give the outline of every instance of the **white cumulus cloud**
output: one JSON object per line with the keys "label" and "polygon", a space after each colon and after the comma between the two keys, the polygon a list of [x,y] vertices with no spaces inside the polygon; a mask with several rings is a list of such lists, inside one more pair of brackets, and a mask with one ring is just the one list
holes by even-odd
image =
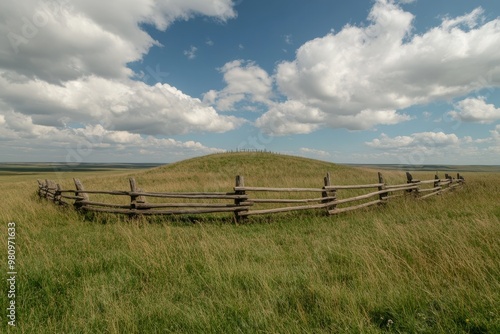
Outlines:
{"label": "white cumulus cloud", "polygon": [[494,104],[487,104],[484,97],[477,98],[468,98],[463,100],[459,102],[455,105],[456,110],[449,112],[449,115],[454,118],[466,122],[489,123],[495,121],[500,120],[500,108],[496,108]]}
{"label": "white cumulus cloud", "polygon": [[30,116],[14,112],[10,112],[3,116],[3,121],[0,125],[0,140],[2,144],[0,148],[0,154],[5,160],[18,159],[20,151],[30,152],[29,159],[40,160],[47,160],[47,151],[59,161],[66,162],[99,161],[106,161],[111,154],[116,159],[122,159],[133,162],[141,162],[139,155],[147,155],[148,161],[168,162],[174,160],[172,157],[177,155],[190,156],[219,152],[221,149],[205,146],[199,142],[191,141],[184,142],[168,138],[159,138],[154,136],[142,135],[121,130],[108,130],[99,124],[76,128],[64,127],[64,128],[35,124]]}
{"label": "white cumulus cloud", "polygon": [[36,77],[51,82],[61,82],[92,74],[109,78],[124,78],[133,74],[127,67],[127,63],[139,60],[146,54],[151,46],[160,44],[140,28],[140,24],[153,24],[157,29],[164,30],[176,20],[184,20],[196,15],[208,15],[223,21],[236,16],[230,0],[112,0],[108,1],[82,0],[53,0],[47,1],[28,0],[20,2],[3,1],[0,6],[0,67],[20,73],[32,78]]}
{"label": "white cumulus cloud", "polygon": [[399,150],[403,149],[426,148],[444,147],[458,145],[460,142],[459,138],[454,134],[448,134],[441,132],[423,132],[419,133],[415,133],[408,136],[402,136],[390,137],[385,134],[381,134],[380,138],[364,143],[370,147],[380,149],[388,150],[394,149]]}
{"label": "white cumulus cloud", "polygon": [[219,115],[213,108],[204,104],[200,100],[189,96],[169,85],[159,83],[151,87],[143,82],[128,80],[112,80],[94,76],[66,82],[62,85],[57,85],[38,80],[15,81],[0,71],[0,113],[12,110],[31,117],[35,124],[54,126],[61,126],[73,122],[85,124],[101,124],[116,130],[123,130],[141,134],[160,135],[170,135],[201,131],[216,132],[223,132],[234,129],[243,121],[235,117]]}
{"label": "white cumulus cloud", "polygon": [[248,101],[252,103],[270,103],[270,98],[272,94],[272,87],[273,81],[267,72],[251,61],[236,60],[226,63],[223,67],[219,69],[223,76],[226,87],[220,91],[212,90],[204,94],[204,101],[211,104],[215,105],[218,110],[224,111],[228,111],[233,109],[236,103],[243,101]]}
{"label": "white cumulus cloud", "polygon": [[[500,84],[500,18],[484,22],[483,10],[479,8],[461,17],[444,19],[441,24],[420,34],[413,34],[413,15],[403,10],[397,2],[389,0],[377,0],[368,17],[370,24],[366,26],[346,25],[342,30],[307,42],[298,49],[295,60],[282,62],[277,68],[275,77],[279,89],[288,101],[270,109],[256,124],[275,134],[303,133],[323,127],[357,129],[367,129],[379,124],[393,124],[410,119],[407,115],[397,112],[408,107],[462,96],[475,90]],[[306,110],[317,110],[308,117],[299,117],[304,126],[298,126],[297,104]]]}
{"label": "white cumulus cloud", "polygon": [[[107,131],[108,145],[116,145],[134,142],[153,142],[152,136],[166,136],[196,132],[223,132],[234,129],[241,124],[242,120],[231,116],[219,115],[214,108],[166,83],[158,83],[153,86],[133,80],[135,75],[127,65],[132,62],[140,61],[153,45],[161,46],[141,27],[145,24],[153,26],[160,30],[166,30],[175,20],[186,20],[197,15],[204,15],[219,21],[224,21],[236,17],[232,0],[113,0],[107,1],[83,0],[51,0],[45,1],[27,0],[22,2],[4,1],[0,3],[0,125],[2,129],[1,140],[8,141],[36,138],[50,147],[50,137],[58,144],[57,138],[77,138],[82,129]],[[26,141],[26,146],[35,145]]]}

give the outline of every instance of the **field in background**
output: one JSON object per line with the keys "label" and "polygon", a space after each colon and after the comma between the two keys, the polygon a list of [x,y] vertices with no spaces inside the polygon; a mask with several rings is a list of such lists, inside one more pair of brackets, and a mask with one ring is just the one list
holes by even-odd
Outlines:
{"label": "field in background", "polygon": [[[247,186],[319,187],[326,172],[331,172],[332,184],[374,183],[378,170],[345,166],[300,158],[268,154],[234,153],[208,156],[143,171],[125,170],[50,173],[0,176],[2,235],[6,235],[6,221],[17,222],[18,266],[18,328],[28,333],[163,332],[196,333],[315,332],[376,333],[386,331],[416,333],[500,333],[500,241],[500,173],[463,172],[467,185],[459,191],[417,202],[403,199],[388,203],[385,208],[374,208],[328,218],[319,212],[289,213],[251,218],[245,225],[233,225],[228,220],[165,218],[148,223],[104,216],[96,223],[71,210],[60,209],[35,197],[36,178],[49,178],[73,189],[72,177],[78,176],[88,189],[128,189],[128,176],[135,177],[140,187],[153,191],[224,191],[234,187],[234,175],[244,175]],[[393,184],[406,181],[404,171],[383,170],[386,181]],[[433,170],[414,174],[417,179],[433,178]],[[7,305],[6,293],[0,295],[1,305]],[[2,316],[2,327],[7,328],[6,319]],[[8,288],[4,279],[2,291]],[[6,250],[6,237],[1,242]]]}
{"label": "field in background", "polygon": [[356,167],[371,168],[385,170],[394,170],[417,171],[426,171],[433,172],[440,171],[441,173],[474,172],[478,172],[495,173],[500,172],[500,165],[412,165],[390,164],[346,164],[349,166]]}

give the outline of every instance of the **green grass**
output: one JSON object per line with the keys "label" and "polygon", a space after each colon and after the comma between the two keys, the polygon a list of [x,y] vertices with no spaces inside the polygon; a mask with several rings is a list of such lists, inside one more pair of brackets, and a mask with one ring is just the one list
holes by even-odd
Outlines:
{"label": "green grass", "polygon": [[[51,178],[68,188],[73,188],[71,177],[78,176],[88,189],[128,189],[128,176],[135,176],[140,187],[149,191],[225,191],[234,186],[234,175],[242,174],[248,186],[277,186],[320,187],[325,173],[331,171],[333,184],[376,183],[376,170],[354,168],[300,158],[276,155],[247,153],[211,155],[145,171],[30,175],[20,177],[0,176],[1,193],[2,249],[6,249],[7,221],[17,222],[17,248],[18,282],[17,301],[18,331],[28,333],[322,333],[500,333],[500,202],[500,173],[464,173],[467,183],[463,189],[421,201],[401,198],[385,205],[329,218],[321,211],[279,214],[252,218],[245,224],[234,225],[229,218],[212,219],[201,216],[194,222],[176,218],[128,221],[124,218],[104,217],[98,222],[89,220],[73,211],[61,209],[35,196],[36,178]],[[406,179],[403,171],[382,171],[389,184],[401,183]],[[433,178],[433,172],[414,173],[420,179]],[[6,292],[0,298],[3,311],[7,302]],[[8,326],[2,315],[2,330]]]}

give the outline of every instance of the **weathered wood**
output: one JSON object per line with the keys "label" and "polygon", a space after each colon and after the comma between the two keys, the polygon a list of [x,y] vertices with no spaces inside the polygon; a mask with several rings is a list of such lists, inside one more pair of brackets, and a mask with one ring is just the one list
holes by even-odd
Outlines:
{"label": "weathered wood", "polygon": [[49,186],[49,182],[48,179],[45,179],[45,181],[43,189],[42,195],[44,198],[48,198],[49,190],[50,190]]}
{"label": "weathered wood", "polygon": [[447,191],[452,190],[461,185],[460,183],[454,183],[456,184],[451,184],[446,188],[444,188],[440,191],[444,192]]}
{"label": "weathered wood", "polygon": [[433,185],[435,188],[440,186],[440,180],[438,175],[436,173]]}
{"label": "weathered wood", "polygon": [[162,208],[177,207],[181,208],[183,207],[206,208],[234,208],[244,206],[252,206],[254,203],[245,201],[238,204],[232,204],[210,203],[137,203],[137,208],[142,209]]}
{"label": "weathered wood", "polygon": [[325,187],[325,189],[329,190],[333,190],[352,189],[358,189],[377,188],[384,184],[378,183],[375,184],[371,184],[355,185],[334,185],[327,187]]}
{"label": "weathered wood", "polygon": [[409,183],[411,184],[405,183],[404,184],[388,185],[386,185],[386,189],[398,188],[415,187],[416,185]]}
{"label": "weathered wood", "polygon": [[385,195],[384,200],[388,200],[392,198],[402,197],[406,194],[395,194],[397,195],[392,195],[386,196]]}
{"label": "weathered wood", "polygon": [[129,178],[129,182],[131,191],[130,200],[130,209],[135,210],[136,208],[138,195],[134,194],[138,192],[137,186],[135,178]]}
{"label": "weathered wood", "polygon": [[417,199],[421,200],[435,195],[438,195],[442,193],[442,190],[438,190],[438,191],[433,192],[426,195],[422,196]]}
{"label": "weathered wood", "polygon": [[[413,184],[420,183],[420,180],[413,179],[413,176],[408,172],[406,172],[407,179],[407,183],[409,184]],[[414,189],[410,189],[406,190],[407,193],[411,193],[413,192],[418,193],[418,188]]]}
{"label": "weathered wood", "polygon": [[294,211],[306,210],[315,209],[325,208],[331,205],[330,201],[327,203],[313,205],[295,206],[270,209],[256,210],[243,211],[238,213],[238,215],[243,216],[257,215],[271,213],[276,213]]}
{"label": "weathered wood", "polygon": [[214,197],[215,196],[228,196],[235,195],[235,192],[150,192],[142,191],[134,194],[139,195],[150,197],[160,197],[164,195],[167,196],[210,196],[210,198]]}
{"label": "weathered wood", "polygon": [[416,184],[410,183],[412,184],[402,184],[396,185],[386,186],[386,190],[391,191],[389,192],[401,191],[406,190],[406,191],[414,189],[417,189],[419,186]]}
{"label": "weathered wood", "polygon": [[52,180],[46,179],[46,184],[48,189],[55,190],[56,188],[55,182]]}
{"label": "weathered wood", "polygon": [[37,179],[38,187],[38,192],[37,190],[38,195],[40,198],[44,197],[45,187],[45,185],[43,181],[39,179]]}
{"label": "weathered wood", "polygon": [[130,192],[128,191],[118,191],[114,190],[112,191],[108,191],[102,190],[104,191],[96,190],[82,190],[80,191],[76,190],[75,193],[86,194],[96,194],[115,195],[126,196],[130,196]]}
{"label": "weathered wood", "polygon": [[326,197],[307,199],[258,199],[252,198],[248,199],[249,202],[258,203],[306,203],[317,202],[321,202],[324,200],[330,202],[335,200],[337,196],[328,196],[330,197]]}
{"label": "weathered wood", "polygon": [[37,192],[39,197],[43,197],[44,182],[43,184],[42,180],[38,179],[37,180],[38,186],[38,190]]}
{"label": "weathered wood", "polygon": [[[238,175],[235,177],[235,193],[239,196],[247,196],[245,190],[237,190],[236,188],[243,188],[245,185],[244,180],[244,176]],[[244,209],[240,211],[234,211],[234,221],[236,224],[240,222],[244,219],[246,219],[238,213],[244,212],[248,212],[248,209]],[[238,199],[234,199],[234,203],[237,207],[241,205],[241,202],[245,201],[243,199],[236,198]]]}
{"label": "weathered wood", "polygon": [[54,198],[54,194],[49,192],[45,194],[45,198],[48,200],[53,200]]}
{"label": "weathered wood", "polygon": [[321,202],[322,203],[329,203],[329,201],[332,205],[326,207],[326,210],[334,209],[336,206],[333,201],[336,199],[336,190],[326,190],[328,189],[326,188],[331,186],[331,177],[329,171],[324,178],[324,187],[325,191],[321,193],[323,198]]}
{"label": "weathered wood", "polygon": [[91,206],[99,206],[103,207],[116,208],[131,209],[131,206],[128,204],[121,204],[107,203],[91,201],[84,200],[79,203],[83,204],[81,205],[86,207]]}
{"label": "weathered wood", "polygon": [[170,193],[166,194],[162,193],[137,193],[137,195],[142,195],[147,197],[168,198],[174,198],[197,199],[247,199],[248,195],[244,194],[240,195],[235,193],[231,193],[231,195],[216,195],[218,194],[212,195],[207,194],[199,195],[192,195],[180,194]]}
{"label": "weathered wood", "polygon": [[82,191],[78,193],[85,194],[98,194],[115,195],[132,196],[130,195],[140,196],[162,198],[175,198],[198,199],[247,199],[249,195],[238,195],[234,193],[160,193],[140,192],[118,191]]}
{"label": "weathered wood", "polygon": [[[239,207],[227,208],[199,208],[193,209],[171,210],[144,210],[140,211],[140,215],[166,215],[189,214],[206,214],[213,213],[234,212],[242,210],[248,208],[243,206],[237,206]],[[128,215],[137,213],[137,211],[129,209],[114,209],[102,208],[87,206],[83,206],[82,209],[88,211],[102,212],[109,213],[119,213]]]}
{"label": "weathered wood", "polygon": [[67,189],[61,189],[61,192],[62,194],[67,193],[75,193],[76,191],[77,190]]}
{"label": "weathered wood", "polygon": [[[84,191],[84,189],[83,185],[79,179],[74,178],[73,180],[75,184],[76,189],[75,196],[84,198],[82,199],[85,200],[89,200],[89,197],[87,193],[83,193],[80,191]],[[79,210],[80,209],[82,208],[82,203],[81,205],[82,200],[78,199],[76,199],[73,205],[74,205],[75,209]]]}
{"label": "weathered wood", "polygon": [[[100,212],[117,213],[132,215],[138,214],[151,215],[201,214],[206,213],[234,212],[236,222],[248,216],[262,214],[326,208],[330,215],[353,210],[385,202],[390,198],[402,196],[388,194],[400,191],[418,191],[421,184],[433,184],[434,188],[420,189],[420,193],[429,193],[419,199],[423,199],[455,188],[464,184],[464,178],[458,173],[456,180],[448,175],[442,180],[436,175],[433,180],[427,180],[421,181],[413,179],[410,173],[407,173],[408,183],[398,185],[386,185],[382,174],[378,173],[378,183],[374,184],[354,185],[331,185],[330,173],[325,176],[323,188],[283,188],[261,187],[245,187],[243,176],[237,176],[234,192],[168,192],[164,193],[152,192],[145,192],[138,188],[135,179],[129,179],[130,185],[130,191],[86,191],[79,179],[74,179],[76,190],[62,190],[60,185],[50,180],[37,180],[39,195],[62,205],[68,205],[61,199],[70,199],[75,200],[74,205],[75,209]],[[314,198],[250,199],[246,191],[283,192],[321,192],[321,197]],[[184,203],[146,203],[146,197],[197,200],[203,199],[210,200],[217,199],[234,200],[234,203]],[[130,205],[99,202],[89,200],[90,193],[113,195],[130,196],[131,200]],[[335,192],[340,189],[366,189],[368,188],[377,188],[378,190],[366,194],[338,200]],[[300,205],[258,210],[249,210],[256,203],[302,203],[307,205]],[[378,200],[338,209],[337,205],[366,199],[378,195]],[[443,184],[449,187],[442,188]],[[315,202],[319,204],[309,204]]]}
{"label": "weathered wood", "polygon": [[45,182],[44,184],[43,182],[42,187],[39,188],[39,196],[43,198],[44,198],[47,192],[47,188]]}
{"label": "weathered wood", "polygon": [[422,181],[412,178],[414,177],[410,174],[412,173],[406,172],[407,179],[407,183],[419,183]]}
{"label": "weathered wood", "polygon": [[238,186],[233,189],[237,192],[240,191],[251,191],[272,192],[324,192],[325,189],[330,190],[331,190],[330,187],[322,189],[323,188],[282,188],[260,187],[248,187]]}
{"label": "weathered wood", "polygon": [[377,200],[376,200],[358,205],[344,208],[337,208],[333,210],[330,210],[329,213],[330,215],[337,214],[350,211],[359,209],[370,206],[378,204],[383,202],[383,201],[379,199]]}
{"label": "weathered wood", "polygon": [[[386,189],[386,187],[385,182],[382,174],[380,173],[382,172],[378,172],[378,178],[379,184],[383,184],[377,188],[379,189],[377,190],[382,191]],[[379,195],[379,199],[382,200],[383,200],[388,196],[388,192],[381,192]]]}
{"label": "weathered wood", "polygon": [[47,180],[47,198],[53,201],[55,205],[56,203],[57,205],[58,199],[57,186],[54,180]]}
{"label": "weathered wood", "polygon": [[59,184],[57,182],[56,187],[56,189],[54,195],[54,203],[59,204],[61,201],[61,191],[60,193],[61,188]]}
{"label": "weathered wood", "polygon": [[385,193],[387,193],[387,189],[384,189],[384,190],[373,192],[366,194],[348,198],[339,200],[336,200],[335,203],[337,205],[350,202],[357,201],[365,199],[378,195]]}
{"label": "weathered wood", "polygon": [[[328,192],[325,188],[331,185],[331,182],[330,175],[328,172],[324,178],[324,191],[322,193],[322,197],[325,198],[329,196],[328,193]],[[325,202],[323,199],[323,203]]]}
{"label": "weathered wood", "polygon": [[430,180],[424,180],[416,182],[412,182],[412,184],[414,184],[418,183],[420,185],[427,184],[431,184],[437,181],[435,180],[437,179],[432,179]]}
{"label": "weathered wood", "polygon": [[[139,203],[146,203],[147,201],[146,202],[146,197],[142,195],[138,195],[136,199],[136,202]],[[137,189],[139,193],[141,193],[144,191],[140,188]]]}
{"label": "weathered wood", "polygon": [[78,190],[62,190],[61,193],[67,193],[94,194],[114,195],[127,196],[132,196],[130,195],[139,196],[149,197],[166,198],[175,198],[198,199],[244,199],[248,198],[248,195],[238,195],[234,192],[181,192],[177,193],[173,192],[168,193],[146,192],[115,191]]}

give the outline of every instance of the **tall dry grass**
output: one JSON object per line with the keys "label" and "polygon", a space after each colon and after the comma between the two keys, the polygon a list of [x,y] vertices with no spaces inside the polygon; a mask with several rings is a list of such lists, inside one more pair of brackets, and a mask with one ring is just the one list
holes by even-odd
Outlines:
{"label": "tall dry grass", "polygon": [[[107,217],[99,222],[91,221],[71,210],[61,209],[35,197],[37,175],[27,176],[25,180],[2,178],[0,219],[4,236],[7,221],[17,221],[18,265],[18,330],[27,333],[120,333],[124,332],[153,333],[175,332],[180,333],[263,332],[296,333],[377,333],[386,331],[404,333],[500,333],[500,265],[498,259],[500,252],[500,174],[466,173],[467,186],[463,189],[426,200],[398,199],[383,206],[333,217],[324,216],[320,211],[257,217],[242,225],[232,225],[228,219],[204,220],[202,216],[194,223],[174,218],[145,222]],[[304,159],[265,154],[233,154],[203,157],[143,172],[120,174],[77,174],[88,189],[128,189],[128,176],[134,176],[142,188],[151,191],[224,190],[232,188],[235,174],[244,175],[248,186],[322,186],[322,176],[331,171],[333,184],[376,183],[376,171],[358,169]],[[403,171],[383,171],[388,183],[401,183],[406,179]],[[58,182],[72,188],[71,175],[59,175]],[[431,173],[417,175],[420,179],[433,178]],[[1,305],[6,305],[6,294],[0,294]],[[3,316],[1,328],[8,328]]]}

